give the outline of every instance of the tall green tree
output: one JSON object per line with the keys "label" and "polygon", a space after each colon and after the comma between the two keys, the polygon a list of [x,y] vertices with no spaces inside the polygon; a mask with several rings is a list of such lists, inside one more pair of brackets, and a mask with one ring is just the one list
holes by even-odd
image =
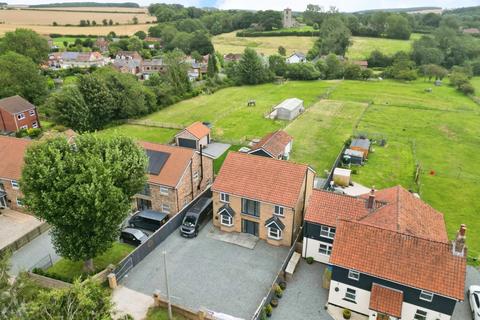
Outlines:
{"label": "tall green tree", "polygon": [[207,74],[209,78],[213,78],[218,72],[218,64],[216,60],[216,55],[214,54],[210,54],[209,57],[207,67]]}
{"label": "tall green tree", "polygon": [[161,74],[161,78],[162,82],[166,84],[170,89],[172,94],[178,96],[182,96],[192,91],[192,86],[188,76],[188,65],[184,62],[185,56],[180,50],[175,50],[171,52],[164,55],[164,59],[165,63],[168,67],[165,73]]}
{"label": "tall green tree", "polygon": [[69,144],[65,138],[58,138],[34,145],[27,150],[21,181],[21,188],[27,208],[38,217],[48,222],[52,227],[52,238],[55,249],[61,256],[76,261],[84,261],[84,270],[90,272],[94,272],[93,258],[105,252],[118,237],[122,221],[126,218],[131,207],[131,197],[142,189],[146,181],[145,171],[147,162],[145,153],[132,139],[124,137],[104,138],[91,134],[77,136],[74,144]]}
{"label": "tall green tree", "polygon": [[0,98],[8,97],[15,95],[19,95],[33,103],[40,104],[44,99],[47,93],[47,82],[45,77],[41,75],[38,67],[30,58],[14,52],[7,52],[6,54],[0,55]]}
{"label": "tall green tree", "polygon": [[320,36],[315,45],[317,49],[319,54],[323,55],[327,55],[330,53],[343,56],[346,52],[350,44],[351,31],[350,31],[340,17],[333,15],[324,20],[320,29]]}
{"label": "tall green tree", "polygon": [[12,32],[7,32],[3,38],[0,42],[0,54],[5,52],[12,51],[31,58],[34,62],[38,64],[48,59],[49,48],[48,43],[46,39],[42,37],[32,30],[28,29],[23,29],[19,28]]}
{"label": "tall green tree", "polygon": [[272,55],[270,56],[269,57],[269,69],[277,76],[285,76],[287,72],[287,64],[284,56],[278,55]]}
{"label": "tall green tree", "polygon": [[251,85],[265,82],[271,79],[271,76],[258,55],[254,50],[250,48],[246,48],[241,59],[236,67],[238,79],[241,84],[247,84]]}
{"label": "tall green tree", "polygon": [[411,34],[411,30],[408,19],[398,14],[392,14],[387,18],[386,23],[387,27],[386,28],[386,34],[387,38],[408,40]]}

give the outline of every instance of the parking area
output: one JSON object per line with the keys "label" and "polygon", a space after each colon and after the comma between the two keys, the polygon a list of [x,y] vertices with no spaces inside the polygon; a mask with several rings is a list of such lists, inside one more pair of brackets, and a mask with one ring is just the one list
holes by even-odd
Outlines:
{"label": "parking area", "polygon": [[469,302],[469,299],[466,292],[471,285],[480,285],[480,271],[476,268],[471,266],[467,266],[467,271],[465,287],[465,300],[462,302],[457,304],[452,317],[452,320],[467,320],[472,319],[472,314]]}
{"label": "parking area", "polygon": [[0,249],[5,247],[19,239],[41,225],[42,225],[42,222],[33,216],[16,211],[6,208],[1,209],[0,220]]}
{"label": "parking area", "polygon": [[281,299],[277,308],[273,310],[271,319],[276,320],[305,319],[318,319],[329,320],[333,319],[324,308],[328,299],[328,290],[322,287],[322,279],[324,271],[326,267],[324,264],[314,263],[310,265],[306,263],[304,259],[301,259],[293,275],[293,279],[287,282],[287,287]]}
{"label": "parking area", "polygon": [[157,289],[165,296],[166,290],[164,272],[164,258],[162,253],[166,250],[169,285],[172,302],[196,309],[204,308],[246,319],[251,318],[262,299],[267,292],[288,252],[288,248],[282,247],[273,247],[259,240],[254,249],[250,249],[217,240],[209,236],[213,226],[210,221],[200,232],[197,238],[186,239],[180,236],[178,230],[171,235],[141,262],[128,273],[121,284],[128,288],[150,295]]}

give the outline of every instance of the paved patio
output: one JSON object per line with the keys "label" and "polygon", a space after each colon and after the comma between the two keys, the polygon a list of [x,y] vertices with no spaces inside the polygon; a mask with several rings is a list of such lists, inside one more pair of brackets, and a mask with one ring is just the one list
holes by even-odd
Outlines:
{"label": "paved patio", "polygon": [[6,208],[0,211],[0,249],[3,248],[19,239],[29,232],[33,230],[42,224],[42,222],[33,216]]}
{"label": "paved patio", "polygon": [[163,296],[166,292],[164,273],[163,251],[167,251],[167,262],[170,290],[172,302],[184,305],[195,310],[203,308],[247,319],[251,318],[263,298],[266,294],[288,252],[288,248],[280,247],[273,247],[260,240],[253,250],[236,245],[213,239],[206,235],[213,226],[210,221],[200,232],[197,238],[185,239],[175,232],[171,235],[139,264],[131,270],[121,283],[125,287],[135,290],[150,296],[157,288]]}
{"label": "paved patio", "polygon": [[326,305],[328,297],[328,290],[322,287],[322,277],[325,269],[325,265],[319,263],[307,264],[304,259],[301,259],[293,275],[293,279],[287,282],[287,287],[281,299],[279,299],[279,306],[273,310],[271,320],[278,320],[305,319],[314,319],[331,320],[332,318],[324,307]]}

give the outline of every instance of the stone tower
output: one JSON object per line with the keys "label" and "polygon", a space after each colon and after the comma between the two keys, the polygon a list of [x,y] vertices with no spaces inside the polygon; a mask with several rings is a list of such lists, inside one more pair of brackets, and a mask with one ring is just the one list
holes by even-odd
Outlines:
{"label": "stone tower", "polygon": [[289,8],[285,8],[283,14],[283,28],[291,28],[293,27],[292,10]]}

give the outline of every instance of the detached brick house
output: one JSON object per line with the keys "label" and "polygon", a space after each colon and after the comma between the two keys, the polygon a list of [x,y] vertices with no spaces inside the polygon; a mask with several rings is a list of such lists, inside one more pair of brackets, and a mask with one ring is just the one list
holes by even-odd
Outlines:
{"label": "detached brick house", "polygon": [[302,224],[305,201],[310,195],[313,188],[314,172],[309,166],[265,157],[230,151],[212,187],[214,217],[213,222],[215,226],[226,232],[238,232],[251,234],[265,240],[270,244],[278,246],[291,246],[299,232]]}
{"label": "detached brick house", "polygon": [[248,153],[251,154],[269,157],[276,159],[288,160],[292,149],[293,138],[284,131],[283,130],[279,130],[269,134],[256,143]]}
{"label": "detached brick house", "polygon": [[40,123],[37,111],[35,106],[23,98],[18,95],[1,99],[0,100],[0,131],[11,132],[15,132],[23,129],[36,128],[40,128]]}
{"label": "detached brick house", "polygon": [[140,142],[140,145],[145,149],[149,159],[148,176],[148,181],[143,191],[139,194],[135,195],[135,206],[137,210],[152,210],[167,213],[171,218],[211,184],[213,180],[213,160],[210,158],[192,149],[145,142]]}
{"label": "detached brick house", "polygon": [[465,226],[462,227],[453,246],[448,240],[443,215],[400,186],[396,186],[357,197],[348,196],[314,189],[307,206],[304,225],[303,257],[311,257],[320,262],[329,264],[332,272],[328,303],[368,316],[372,320],[396,319],[437,320],[449,320],[457,302],[463,300],[466,268],[465,239]]}
{"label": "detached brick house", "polygon": [[24,155],[28,146],[32,143],[31,141],[12,137],[0,136],[0,208],[8,208],[19,211],[23,211],[23,207],[22,200],[23,196],[20,191],[19,185],[19,181],[21,177],[21,172],[24,161]]}

